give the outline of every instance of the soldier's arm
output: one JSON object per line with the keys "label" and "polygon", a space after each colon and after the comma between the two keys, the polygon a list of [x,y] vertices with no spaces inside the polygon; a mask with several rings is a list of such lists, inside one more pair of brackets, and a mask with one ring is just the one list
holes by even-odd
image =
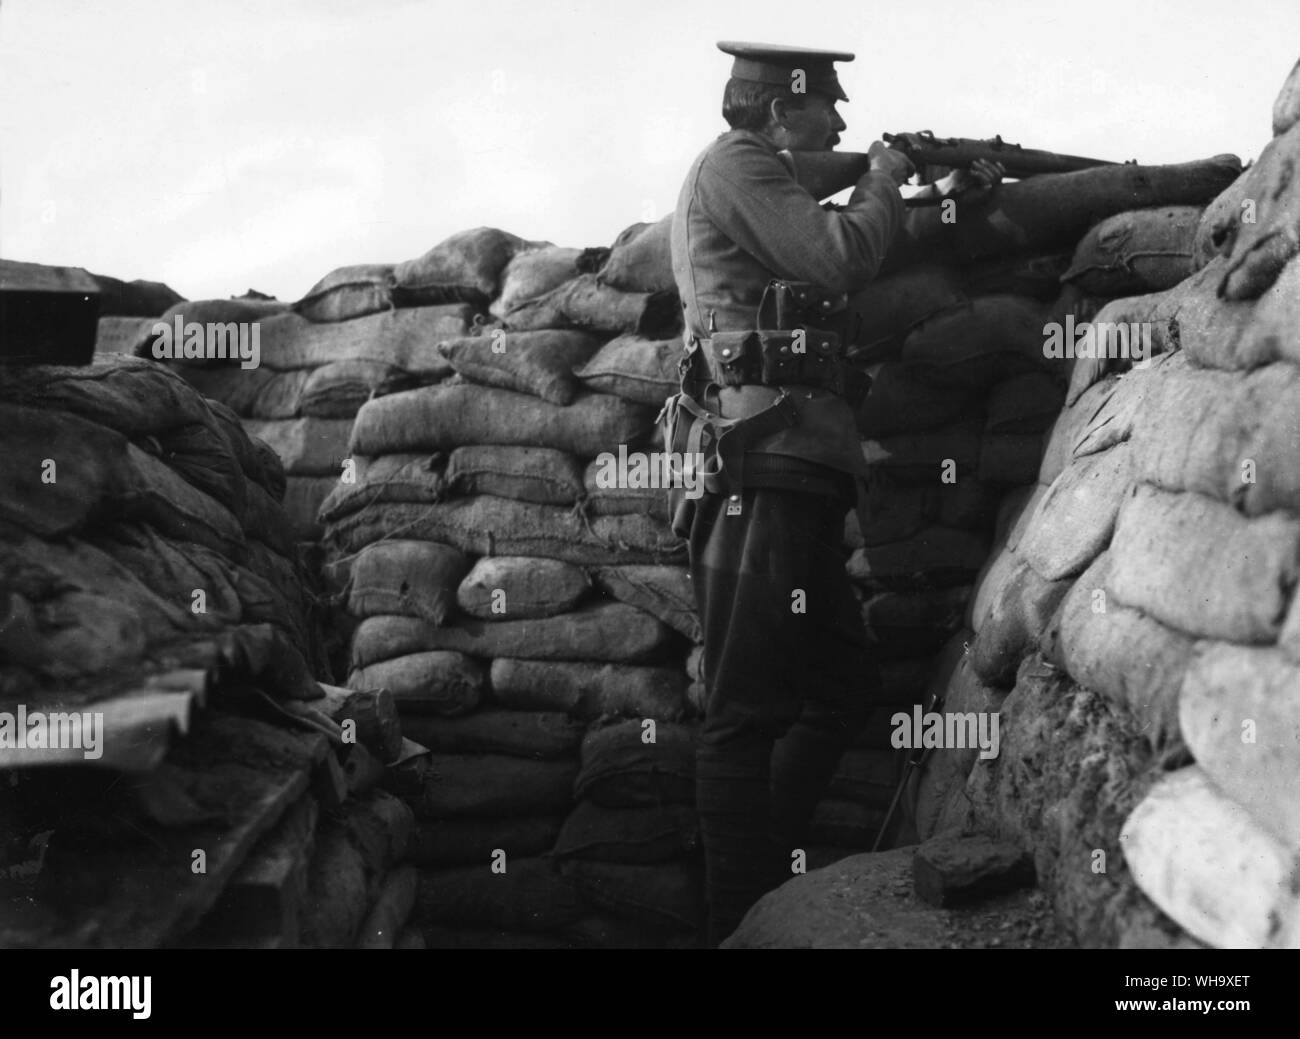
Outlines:
{"label": "soldier's arm", "polygon": [[850,292],[875,276],[905,213],[902,199],[894,180],[884,172],[870,171],[859,180],[845,208],[827,212],[795,180],[777,155],[758,142],[742,140],[709,156],[700,169],[697,185],[698,199],[706,214],[737,244],[782,278],[812,282],[832,292]]}

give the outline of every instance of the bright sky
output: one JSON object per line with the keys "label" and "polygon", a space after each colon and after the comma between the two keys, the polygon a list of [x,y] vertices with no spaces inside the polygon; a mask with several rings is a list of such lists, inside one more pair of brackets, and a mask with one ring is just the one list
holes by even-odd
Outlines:
{"label": "bright sky", "polygon": [[942,135],[989,136],[1064,152],[1154,163],[1184,161],[1226,151],[1254,157],[1270,137],[1271,103],[1300,52],[1299,0],[812,0],[564,0],[0,0],[0,256],[165,281],[190,298],[229,296],[253,288],[292,300],[336,265],[406,260],[458,230],[485,224],[572,247],[606,244],[627,224],[668,213],[690,161],[725,126],[718,110],[730,60],[714,48],[718,38],[778,42],[857,52],[839,74],[848,95],[843,149],[862,150],[882,132],[930,128]]}

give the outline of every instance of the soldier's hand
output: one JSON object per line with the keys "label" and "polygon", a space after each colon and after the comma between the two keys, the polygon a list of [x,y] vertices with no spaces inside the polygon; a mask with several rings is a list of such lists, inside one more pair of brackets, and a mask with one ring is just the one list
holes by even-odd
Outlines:
{"label": "soldier's hand", "polygon": [[960,196],[966,202],[980,202],[987,198],[1005,175],[1005,167],[1000,163],[985,159],[979,159],[974,161],[969,169],[957,169],[941,181],[944,197]]}
{"label": "soldier's hand", "polygon": [[869,167],[872,171],[886,172],[898,185],[904,184],[915,172],[914,164],[900,151],[889,147],[881,141],[874,141],[868,149]]}

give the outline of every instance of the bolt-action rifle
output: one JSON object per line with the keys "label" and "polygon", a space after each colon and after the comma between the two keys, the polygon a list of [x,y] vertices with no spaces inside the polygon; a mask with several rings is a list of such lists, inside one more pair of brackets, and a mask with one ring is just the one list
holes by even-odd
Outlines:
{"label": "bolt-action rifle", "polygon": [[[929,166],[966,169],[980,158],[1001,163],[1009,178],[1022,179],[1043,174],[1072,172],[1119,163],[1110,161],[1026,148],[1003,141],[1000,136],[985,140],[961,138],[938,138],[930,130],[914,133],[885,134],[881,137],[889,146],[902,152],[919,168]],[[818,199],[824,199],[854,184],[869,169],[870,159],[866,153],[827,151],[787,151],[796,180]],[[939,199],[928,197],[909,204],[935,204]]]}

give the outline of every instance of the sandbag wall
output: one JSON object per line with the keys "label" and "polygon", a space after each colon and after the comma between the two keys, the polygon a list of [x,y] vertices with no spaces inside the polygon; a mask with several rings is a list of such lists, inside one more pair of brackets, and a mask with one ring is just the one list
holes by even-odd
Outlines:
{"label": "sandbag wall", "polygon": [[[331,489],[355,476],[345,465],[353,417],[370,395],[437,382],[452,371],[433,350],[440,338],[466,333],[494,288],[498,270],[519,240],[488,228],[470,234],[479,253],[495,250],[499,256],[466,255],[463,236],[451,239],[410,264],[351,266],[330,272],[294,305],[251,299],[195,301],[175,305],[158,320],[178,330],[161,350],[152,321],[141,325],[132,351],[166,361],[201,393],[232,408],[250,435],[268,444],[280,459],[287,474],[284,505],[291,535],[310,575],[315,617],[325,633],[333,672],[346,673],[346,642],[351,632],[346,616],[329,605],[327,591],[315,583],[321,567],[319,509]],[[222,326],[240,330],[243,358],[209,358],[183,350],[181,329],[207,330]],[[256,350],[249,345],[255,331]]]}
{"label": "sandbag wall", "polygon": [[[945,686],[950,710],[1000,709],[1003,738],[998,760],[942,751],[919,789],[922,834],[961,825],[995,829],[1033,849],[1041,880],[1084,945],[1296,947],[1300,914],[1292,882],[1300,839],[1292,785],[1300,767],[1292,694],[1300,677],[1294,592],[1300,545],[1297,412],[1300,347],[1300,184],[1294,176],[1300,140],[1294,108],[1299,65],[1275,106],[1275,137],[1258,160],[1207,206],[1177,254],[1192,254],[1183,278],[1173,266],[1156,277],[1138,261],[1103,274],[1076,256],[1071,272],[1091,293],[1111,297],[1094,319],[1148,329],[1157,354],[1151,362],[1101,377],[1079,360],[1066,407],[1049,433],[1038,481],[1009,498],[999,520],[996,551],[977,584],[971,650]],[[1092,247],[1123,241],[1142,220],[1164,230],[1190,226],[1191,215],[1169,211],[1104,222],[1089,235]],[[1164,267],[1172,246],[1145,259]]]}
{"label": "sandbag wall", "polygon": [[[18,947],[285,946],[351,944],[356,935],[391,944],[404,915],[389,908],[403,850],[396,840],[404,805],[376,790],[384,762],[400,758],[403,740],[390,696],[322,688],[313,678],[324,657],[308,621],[302,581],[280,502],[285,475],[275,454],[246,435],[235,416],[160,365],[120,354],[98,354],[89,366],[9,366],[0,387],[6,448],[0,460],[7,492],[0,504],[0,684],[0,945]],[[341,839],[367,851],[359,882],[346,892],[333,884],[332,859],[321,856]]]}
{"label": "sandbag wall", "polygon": [[322,507],[333,578],[360,623],[353,638],[351,685],[392,691],[408,734],[434,752],[399,770],[391,785],[408,799],[417,816],[411,854],[421,870],[418,915],[429,943],[443,947],[693,944],[700,914],[693,800],[693,729],[688,720],[686,655],[699,636],[682,546],[667,528],[664,490],[599,485],[598,455],[652,446],[655,415],[669,391],[678,348],[676,300],[599,285],[589,269],[592,253],[540,244],[511,260],[491,309],[498,320],[441,343],[437,353],[456,375],[437,385],[377,396],[358,413],[350,449],[358,479],[338,486]]}

